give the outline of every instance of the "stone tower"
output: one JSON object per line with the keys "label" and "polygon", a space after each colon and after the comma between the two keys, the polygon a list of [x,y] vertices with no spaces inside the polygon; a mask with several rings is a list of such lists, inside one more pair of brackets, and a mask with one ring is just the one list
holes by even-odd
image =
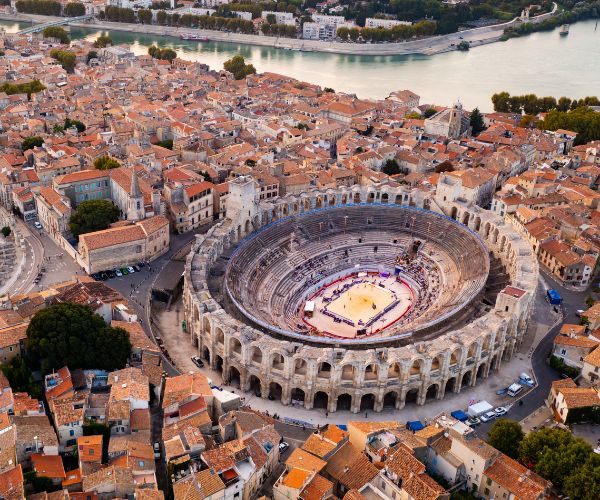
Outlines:
{"label": "stone tower", "polygon": [[140,188],[137,173],[134,168],[132,168],[131,179],[131,185],[128,200],[127,214],[127,219],[134,221],[145,219],[145,211],[143,195]]}

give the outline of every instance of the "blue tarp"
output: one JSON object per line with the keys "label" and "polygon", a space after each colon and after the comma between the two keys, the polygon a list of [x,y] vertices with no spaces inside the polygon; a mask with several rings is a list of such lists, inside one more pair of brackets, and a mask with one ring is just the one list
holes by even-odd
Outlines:
{"label": "blue tarp", "polygon": [[468,419],[468,415],[464,412],[461,410],[458,410],[451,412],[451,416],[456,419],[462,422],[466,421]]}
{"label": "blue tarp", "polygon": [[562,299],[560,295],[556,290],[551,289],[547,291],[547,295],[550,303],[554,305],[559,305],[562,301]]}
{"label": "blue tarp", "polygon": [[347,431],[348,430],[347,425],[337,424],[336,424],[338,428],[339,428],[343,431]]}
{"label": "blue tarp", "polygon": [[426,427],[425,426],[425,425],[421,423],[421,422],[417,420],[418,421],[408,421],[406,425],[408,430],[414,431],[418,431]]}

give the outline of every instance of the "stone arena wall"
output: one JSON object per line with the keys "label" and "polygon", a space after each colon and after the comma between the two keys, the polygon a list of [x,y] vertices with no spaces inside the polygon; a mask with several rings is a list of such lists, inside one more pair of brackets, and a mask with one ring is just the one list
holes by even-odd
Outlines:
{"label": "stone arena wall", "polygon": [[[227,218],[204,235],[198,235],[186,262],[184,292],[185,313],[193,349],[210,362],[211,368],[222,370],[224,380],[239,379],[241,388],[261,396],[281,398],[283,404],[303,404],[305,408],[320,407],[332,412],[342,408],[356,412],[367,409],[381,410],[385,407],[403,408],[407,401],[423,404],[430,399],[442,399],[447,392],[458,393],[499,368],[502,360],[510,360],[525,336],[538,281],[538,265],[530,245],[499,217],[479,207],[454,203],[440,208],[428,193],[403,186],[396,188],[354,187],[335,190],[314,190],[297,195],[278,198],[274,201],[256,203],[252,209],[237,212],[234,220]],[[467,226],[479,235],[493,255],[501,261],[510,277],[510,285],[519,289],[517,294],[499,293],[495,305],[485,314],[465,326],[443,334],[432,340],[399,347],[366,345],[361,349],[332,346],[315,346],[300,342],[277,339],[231,317],[211,295],[207,283],[210,267],[226,249],[234,246],[247,235],[274,220],[323,207],[356,203],[386,203],[417,207],[443,213]]]}

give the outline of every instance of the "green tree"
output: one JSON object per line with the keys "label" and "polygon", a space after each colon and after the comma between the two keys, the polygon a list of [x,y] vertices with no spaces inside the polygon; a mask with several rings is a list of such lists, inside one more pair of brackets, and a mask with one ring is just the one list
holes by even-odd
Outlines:
{"label": "green tree", "polygon": [[470,125],[472,129],[472,135],[478,135],[484,128],[484,122],[483,117],[481,113],[477,107],[471,112],[470,121]]}
{"label": "green tree", "polygon": [[70,303],[57,303],[36,313],[31,320],[27,329],[27,350],[33,356],[42,361],[42,371],[46,373],[66,365],[71,369],[87,369],[94,368],[108,370],[124,368],[131,351],[131,345],[128,334],[125,330],[108,326],[100,316],[94,313],[89,306]]}
{"label": "green tree", "polygon": [[36,147],[41,147],[44,142],[43,138],[38,136],[30,136],[32,137],[28,137],[22,141],[21,146],[21,150],[24,151],[35,148]]}
{"label": "green tree", "polygon": [[107,229],[111,223],[116,222],[119,216],[119,208],[108,200],[88,200],[81,203],[72,215],[69,221],[69,228],[74,237],[77,238],[82,234]]}
{"label": "green tree", "polygon": [[140,23],[145,24],[151,24],[152,20],[152,11],[148,9],[139,9],[137,13],[137,16]]}
{"label": "green tree", "polygon": [[59,40],[63,44],[69,44],[70,40],[69,36],[66,30],[59,26],[51,26],[44,29],[42,33],[44,38],[54,38]]}
{"label": "green tree", "polygon": [[65,7],[63,11],[65,16],[69,17],[73,17],[84,16],[86,12],[84,4],[79,2],[69,2]]}
{"label": "green tree", "polygon": [[417,112],[414,111],[406,113],[404,117],[408,119],[422,119],[422,116]]}
{"label": "green tree", "polygon": [[169,139],[165,140],[156,142],[156,145],[171,150],[173,149],[173,141],[172,139]]}
{"label": "green tree", "polygon": [[400,173],[400,167],[398,163],[395,159],[391,159],[387,160],[383,168],[383,172],[388,175],[396,175]]}
{"label": "green tree", "polygon": [[7,226],[3,226],[5,227],[2,227],[1,231],[4,236],[4,237],[8,237],[11,233],[11,228]]}
{"label": "green tree", "polygon": [[276,16],[273,14],[267,14],[266,19],[267,23],[272,25],[276,24]]}
{"label": "green tree", "polygon": [[240,80],[251,74],[255,74],[256,70],[252,64],[245,64],[245,60],[243,56],[237,55],[232,58],[224,62],[224,69],[229,72],[233,74],[236,80]]}
{"label": "green tree", "polygon": [[63,127],[64,131],[65,130],[72,127],[76,127],[78,132],[81,133],[85,131],[86,127],[81,121],[77,120],[73,120],[69,118],[66,118]]}
{"label": "green tree", "polygon": [[107,170],[121,167],[121,164],[115,159],[109,156],[105,155],[98,158],[94,161],[94,168],[100,170]]}
{"label": "green tree", "polygon": [[491,99],[494,107],[494,111],[507,113],[511,110],[509,108],[509,104],[510,94],[507,92],[500,92],[493,95]]}
{"label": "green tree", "polygon": [[38,80],[34,80],[26,83],[12,84],[14,83],[5,82],[0,85],[0,92],[4,92],[8,95],[20,94],[25,93],[28,95],[28,99],[30,100],[33,93],[37,93],[43,91],[46,87]]}
{"label": "green tree", "polygon": [[91,60],[96,58],[98,57],[98,53],[95,51],[91,51],[87,53],[86,63],[89,64]]}
{"label": "green tree", "polygon": [[26,392],[33,397],[38,399],[42,397],[41,389],[39,384],[35,382],[32,371],[24,359],[19,354],[4,364],[0,365],[0,368],[8,380],[13,391],[16,392]]}
{"label": "green tree", "polygon": [[104,48],[108,46],[113,45],[113,41],[111,37],[108,35],[100,35],[94,42],[93,46],[96,48]]}
{"label": "green tree", "polygon": [[437,111],[436,110],[432,108],[429,108],[424,111],[423,116],[425,118],[429,118],[437,113]]}
{"label": "green tree", "polygon": [[61,13],[62,6],[59,2],[51,0],[18,0],[15,4],[17,11],[27,13],[43,15],[59,16]]}
{"label": "green tree", "polygon": [[495,421],[488,433],[488,443],[505,454],[514,459],[519,459],[519,446],[524,437],[524,435],[521,426],[518,422],[506,419],[500,419]]}
{"label": "green tree", "polygon": [[165,25],[167,21],[167,15],[166,11],[162,10],[158,11],[156,16],[156,20],[159,25]]}
{"label": "green tree", "polygon": [[585,301],[585,302],[589,309],[590,308],[594,305],[595,301],[593,297],[592,296],[588,296]]}
{"label": "green tree", "polygon": [[584,500],[596,498],[600,498],[600,459],[597,455],[592,453],[584,464],[578,465],[564,481],[563,492],[572,500]]}
{"label": "green tree", "polygon": [[72,73],[75,67],[76,63],[76,54],[73,52],[65,50],[53,49],[50,53],[51,57],[58,61],[61,65],[68,73]]}

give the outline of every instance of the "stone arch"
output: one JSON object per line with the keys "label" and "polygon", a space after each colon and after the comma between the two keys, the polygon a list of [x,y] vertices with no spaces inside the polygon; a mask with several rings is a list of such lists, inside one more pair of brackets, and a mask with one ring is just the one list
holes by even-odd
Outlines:
{"label": "stone arch", "polygon": [[415,403],[418,401],[420,389],[418,388],[412,388],[407,391],[405,397],[405,404],[408,403]]}
{"label": "stone arch", "polygon": [[368,193],[367,199],[367,203],[373,203],[375,199],[375,193],[372,191]]}
{"label": "stone arch", "polygon": [[210,334],[211,330],[211,323],[207,316],[205,315],[202,320],[202,332],[205,334]]}
{"label": "stone arch", "polygon": [[317,196],[316,201],[316,208],[319,209],[323,207],[323,201],[321,196]]}
{"label": "stone arch", "polygon": [[394,362],[389,365],[388,370],[388,376],[387,374],[388,379],[396,379],[400,377],[401,370],[400,369],[400,365],[398,362]]}
{"label": "stone arch", "polygon": [[454,367],[459,365],[461,360],[462,352],[460,348],[456,348],[452,353],[450,357],[450,367]]}
{"label": "stone arch", "polygon": [[231,353],[235,353],[241,355],[242,353],[242,346],[240,340],[235,337],[231,337],[229,343],[230,354]]}
{"label": "stone arch", "polygon": [[223,372],[223,368],[224,362],[223,358],[219,355],[218,354],[215,358],[215,370],[221,373]]}
{"label": "stone arch", "polygon": [[210,363],[211,356],[210,351],[210,349],[206,346],[205,345],[202,349],[202,355],[203,359]]}
{"label": "stone arch", "polygon": [[235,387],[240,387],[241,380],[241,376],[240,372],[237,367],[231,366],[229,368],[228,378],[228,382],[230,386],[231,385]]}
{"label": "stone arch", "polygon": [[360,406],[360,410],[363,411],[370,410],[374,410],[375,404],[375,397],[373,394],[369,393],[368,394],[364,394],[361,398]]}
{"label": "stone arch", "polygon": [[432,372],[441,370],[443,365],[443,360],[440,355],[433,357],[430,371]]}
{"label": "stone arch", "polygon": [[250,220],[248,219],[246,219],[244,226],[244,235],[248,235],[250,233],[251,225]]}
{"label": "stone arch", "polygon": [[400,205],[402,204],[402,196],[401,194],[397,194],[395,198],[395,202],[393,203]]}
{"label": "stone arch", "polygon": [[451,378],[447,380],[444,389],[444,394],[454,392],[456,388],[456,377],[451,377]]}
{"label": "stone arch", "polygon": [[308,365],[305,359],[301,358],[296,358],[294,361],[294,375],[299,375],[303,376],[307,374],[308,369]]}
{"label": "stone arch", "polygon": [[249,386],[249,388],[257,397],[261,397],[261,389],[262,385],[260,380],[257,376],[253,375],[250,375],[248,382]]}
{"label": "stone arch", "polygon": [[262,350],[257,346],[252,346],[250,350],[250,359],[251,363],[258,365],[262,365],[263,355]]}
{"label": "stone arch", "polygon": [[348,411],[351,409],[352,405],[352,396],[346,393],[342,393],[344,394],[340,394],[337,398],[337,410],[340,411]]}
{"label": "stone arch", "polygon": [[364,376],[365,381],[370,381],[377,380],[378,376],[378,368],[379,368],[377,364],[371,363],[365,367],[365,371]]}
{"label": "stone arch", "polygon": [[381,196],[381,203],[388,203],[389,199],[389,194],[387,192],[383,192]]}
{"label": "stone arch", "polygon": [[294,401],[298,401],[304,403],[305,401],[305,392],[303,389],[299,388],[293,388],[291,392],[291,399]]}
{"label": "stone arch", "polygon": [[331,364],[327,362],[321,362],[319,365],[317,373],[317,377],[321,378],[325,378],[329,379],[331,377],[331,373],[332,369]]}
{"label": "stone arch", "polygon": [[283,388],[282,387],[279,383],[275,382],[270,382],[269,387],[268,399],[273,400],[281,400],[283,392]]}
{"label": "stone arch", "polygon": [[479,232],[481,227],[481,218],[482,217],[478,216],[475,219],[474,230],[477,232]]}
{"label": "stone arch", "polygon": [[327,393],[323,391],[317,391],[314,396],[313,404],[313,408],[318,409],[327,409],[328,407],[329,397]]}
{"label": "stone arch", "polygon": [[350,364],[351,365],[343,365],[341,369],[341,377],[340,377],[342,381],[351,381],[355,380],[356,370],[355,371],[355,366]]}
{"label": "stone arch", "polygon": [[438,383],[434,383],[429,386],[426,392],[425,397],[425,401],[431,400],[432,399],[436,399],[438,396],[439,389],[440,387]]}
{"label": "stone arch", "polygon": [[471,383],[472,372],[473,371],[469,370],[462,375],[461,384],[461,388],[466,387]]}
{"label": "stone arch", "polygon": [[223,330],[219,327],[217,327],[215,333],[215,340],[217,344],[224,346],[224,334]]}
{"label": "stone arch", "polygon": [[469,347],[467,355],[467,358],[474,358],[477,354],[479,346],[478,342],[473,342]]}
{"label": "stone arch", "polygon": [[271,356],[271,360],[270,365],[271,369],[276,370],[283,371],[285,367],[285,360],[284,356],[280,353],[276,352]]}
{"label": "stone arch", "polygon": [[480,380],[480,379],[484,378],[485,374],[486,363],[482,363],[478,366],[477,371],[475,377],[476,380]]}
{"label": "stone arch", "polygon": [[420,375],[423,367],[424,365],[424,360],[420,358],[416,358],[413,362],[410,368],[410,372],[409,372],[411,376]]}
{"label": "stone arch", "polygon": [[466,226],[468,226],[469,219],[470,215],[468,211],[465,211],[462,216],[462,224]]}
{"label": "stone arch", "polygon": [[457,207],[452,207],[450,217],[455,220],[457,220],[458,212],[458,211]]}
{"label": "stone arch", "polygon": [[395,407],[397,403],[398,396],[396,392],[394,391],[390,391],[385,394],[383,400],[383,407],[386,408],[395,408]]}
{"label": "stone arch", "polygon": [[360,203],[361,201],[360,193],[359,192],[355,192],[353,196],[353,202],[356,203]]}

